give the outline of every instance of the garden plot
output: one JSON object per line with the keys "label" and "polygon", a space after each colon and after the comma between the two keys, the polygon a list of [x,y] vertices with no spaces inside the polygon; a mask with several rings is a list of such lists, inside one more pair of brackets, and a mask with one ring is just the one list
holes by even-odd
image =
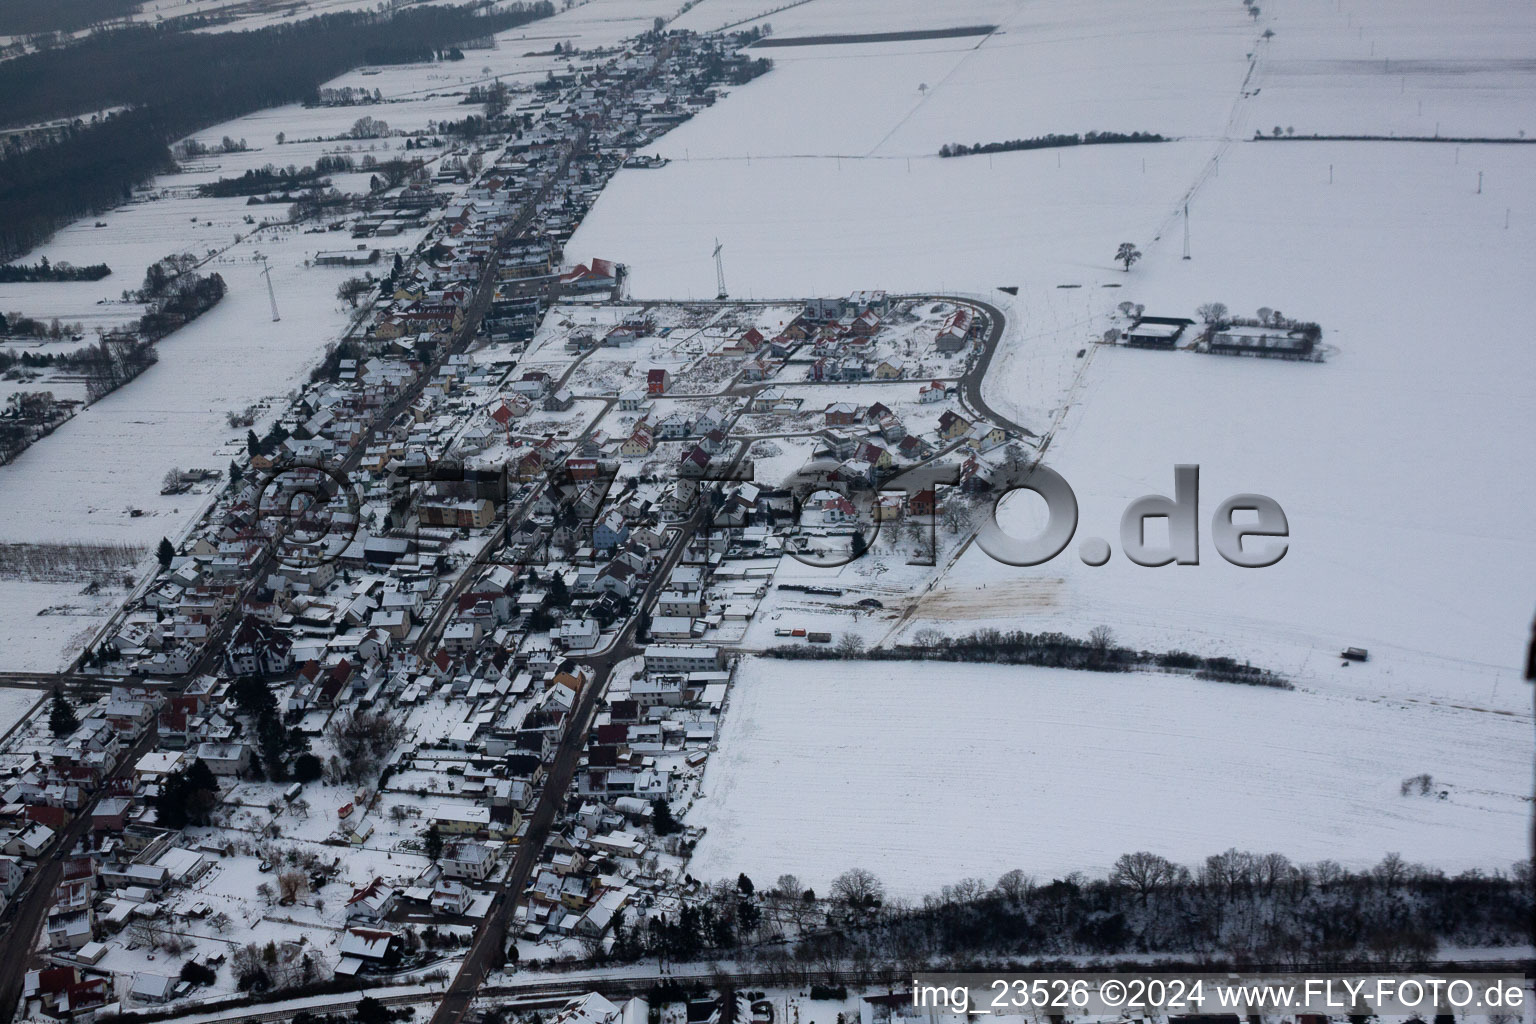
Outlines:
{"label": "garden plot", "polygon": [[[740,641],[742,648],[757,651],[781,645],[803,646],[809,642],[803,635],[786,640],[780,630],[829,633],[834,642],[851,635],[872,648],[901,629],[903,611],[915,596],[923,595],[934,576],[934,564],[947,567],[963,552],[968,537],[939,526],[930,538],[926,521],[911,519],[904,523],[885,522],[869,537],[868,553],[841,566],[813,565],[787,554],[779,560],[770,590]],[[848,551],[844,534],[830,536],[823,542],[813,532],[813,547],[824,546],[827,551]],[[760,468],[755,477],[759,484],[776,484],[780,478],[768,478]],[[928,556],[929,540],[936,542],[936,554]],[[773,441],[789,450],[791,442]],[[811,513],[802,514],[809,523]]]}
{"label": "garden plot", "polygon": [[[993,878],[1015,866],[1043,880],[1073,871],[1104,874],[1119,853],[1146,849],[1190,865],[1231,846],[1306,861],[1327,858],[1360,868],[1391,852],[1447,870],[1502,869],[1525,855],[1527,770],[1510,772],[1509,753],[1529,746],[1529,722],[1462,708],[1264,689],[1145,674],[1109,675],[1016,667],[843,662],[786,663],[747,657],[739,666],[718,743],[687,823],[707,827],[688,870],[698,878],[773,878],[789,871],[821,893],[834,876],[855,865],[876,872],[895,895],[913,899],[963,877]],[[1402,779],[1425,772],[1435,780],[1431,796],[1400,795]]]}

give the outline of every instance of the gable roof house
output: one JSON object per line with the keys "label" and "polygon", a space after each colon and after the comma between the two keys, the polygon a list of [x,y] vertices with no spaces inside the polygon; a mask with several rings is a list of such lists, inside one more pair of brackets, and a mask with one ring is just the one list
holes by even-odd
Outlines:
{"label": "gable roof house", "polygon": [[292,664],[291,641],[287,636],[254,616],[247,614],[242,619],[225,650],[225,662],[230,672],[236,675],[276,675],[288,671]]}
{"label": "gable roof house", "polygon": [[972,427],[969,421],[950,410],[946,410],[940,418],[938,426],[940,436],[945,439],[952,439],[964,435]]}

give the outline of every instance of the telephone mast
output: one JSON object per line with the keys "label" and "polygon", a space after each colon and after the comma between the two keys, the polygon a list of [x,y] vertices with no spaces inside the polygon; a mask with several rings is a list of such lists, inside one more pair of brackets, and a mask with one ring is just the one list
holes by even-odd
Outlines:
{"label": "telephone mast", "polygon": [[275,292],[272,283],[269,266],[267,260],[264,256],[258,257],[263,265],[263,275],[266,279],[272,313],[272,322],[280,322],[280,317],[275,297]]}
{"label": "telephone mast", "polygon": [[717,271],[717,300],[723,300],[728,298],[723,271],[722,251],[723,247],[716,237],[713,253]]}

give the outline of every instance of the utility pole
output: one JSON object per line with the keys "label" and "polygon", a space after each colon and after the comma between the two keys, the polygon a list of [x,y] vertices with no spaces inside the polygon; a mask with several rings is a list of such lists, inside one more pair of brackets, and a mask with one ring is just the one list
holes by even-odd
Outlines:
{"label": "utility pole", "polygon": [[266,278],[266,282],[269,293],[269,298],[272,314],[272,322],[280,322],[280,317],[270,274],[270,267],[265,257],[257,257],[261,260],[263,267],[262,275]]}
{"label": "utility pole", "polygon": [[1183,254],[1182,259],[1187,261],[1191,259],[1190,244],[1189,214],[1187,201],[1184,205],[1184,231]]}

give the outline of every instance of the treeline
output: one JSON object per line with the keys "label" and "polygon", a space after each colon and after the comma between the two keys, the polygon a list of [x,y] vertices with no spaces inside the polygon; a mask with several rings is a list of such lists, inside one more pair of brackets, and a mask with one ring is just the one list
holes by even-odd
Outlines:
{"label": "treeline", "polygon": [[[78,403],[57,401],[51,391],[20,391],[11,393],[0,413],[0,464],[8,463],[40,437],[45,436],[72,416]],[[0,554],[0,576],[4,575],[7,567],[4,556]]]}
{"label": "treeline", "polygon": [[358,171],[374,171],[382,187],[392,187],[406,180],[422,166],[424,161],[416,159],[393,158],[382,162],[370,154],[364,155],[360,161],[342,153],[320,156],[312,166],[279,168],[271,164],[249,169],[237,177],[220,179],[199,186],[199,194],[210,197],[258,196],[273,192],[285,193],[298,189],[321,189],[331,186],[329,175]]}
{"label": "treeline", "polygon": [[129,15],[141,7],[141,0],[6,0],[0,7],[0,35],[31,35],[56,32],[69,32],[104,21]]}
{"label": "treeline", "polygon": [[146,340],[153,342],[162,338],[200,316],[219,302],[226,293],[226,284],[218,273],[208,275],[188,274],[177,279],[173,288],[159,299],[138,321],[137,333]]}
{"label": "treeline", "polygon": [[111,274],[111,268],[103,263],[79,267],[66,263],[52,264],[44,257],[36,264],[30,265],[14,264],[0,265],[0,283],[91,281],[99,280]]}
{"label": "treeline", "polygon": [[383,102],[381,91],[377,88],[370,90],[365,87],[348,87],[337,88],[322,88],[317,91],[313,99],[306,102],[307,106],[329,107],[378,104]]}
{"label": "treeline", "polygon": [[138,336],[136,330],[142,323],[142,319],[124,331],[102,336],[98,341],[68,352],[39,352],[25,351],[18,355],[0,351],[0,373],[18,366],[31,369],[54,368],[77,374],[84,378],[87,386],[87,403],[96,401],[153,365],[157,358],[153,350],[155,338]]}
{"label": "treeline", "polygon": [[[219,198],[260,195],[277,191],[285,192],[297,188],[322,188],[331,184],[325,173],[315,167],[293,168],[277,168],[270,164],[260,168],[247,169],[244,174],[233,178],[220,178],[216,181],[199,186],[200,195]],[[330,162],[333,158],[323,156],[322,161]]]}
{"label": "treeline", "polygon": [[248,151],[250,147],[244,138],[235,139],[227,135],[221,139],[217,149],[192,138],[185,139],[177,143],[172,151],[178,160],[191,160],[217,153],[229,154]]}
{"label": "treeline", "polygon": [[[131,198],[133,187],[157,173],[174,167],[161,120],[150,111],[130,111],[70,132],[56,144],[31,149],[0,159],[0,260],[20,255],[46,240],[58,228],[83,215],[107,209]],[[0,62],[0,78],[7,66],[28,58]]]}
{"label": "treeline", "polygon": [[843,873],[820,896],[789,874],[762,890],[744,875],[708,887],[674,916],[619,925],[612,956],[623,961],[659,955],[681,959],[728,954],[761,970],[779,964],[803,980],[821,971],[900,966],[924,969],[941,959],[951,971],[1004,958],[1107,957],[1150,954],[1183,962],[1244,968],[1423,963],[1443,948],[1519,947],[1529,942],[1533,908],[1530,861],[1517,862],[1509,875],[1472,870],[1451,876],[1391,854],[1369,869],[1352,871],[1331,860],[1301,865],[1278,853],[1261,854],[1231,849],[1190,868],[1145,850],[1120,856],[1107,876],[1092,879],[1078,872],[1043,883],[1017,869],[993,881],[965,879],[913,903],[888,898],[879,877],[859,868]]}
{"label": "treeline", "polygon": [[126,335],[113,335],[58,359],[60,365],[77,370],[86,377],[87,400],[88,404],[99,400],[135,378],[155,363],[158,359],[153,340]]}
{"label": "treeline", "polygon": [[[195,272],[196,258],[189,254],[172,254],[149,266],[140,289],[124,292],[124,300],[143,302],[148,307],[138,320],[100,338],[97,342],[66,353],[23,352],[18,356],[0,352],[0,371],[18,364],[25,367],[52,367],[77,373],[85,378],[88,404],[96,401],[133,379],[157,361],[154,343],[213,308],[226,294],[226,284],[218,273],[202,275]],[[42,326],[29,318],[20,318],[17,324],[30,327]],[[9,330],[14,324],[0,316],[0,331]],[[56,320],[50,334],[60,326]]]}
{"label": "treeline", "polygon": [[0,259],[26,252],[70,219],[123,202],[133,187],[172,165],[168,142],[198,130],[267,107],[314,99],[320,84],[366,61],[369,50],[400,45],[435,47],[504,30],[553,13],[553,5],[543,0],[479,15],[469,7],[416,7],[390,15],[368,12],[337,13],[246,32],[199,34],[158,26],[140,26],[95,33],[69,46],[0,62],[0,123],[32,123],[120,105],[132,108],[93,124],[75,126],[57,143],[0,159]]}
{"label": "treeline", "polygon": [[1101,627],[1085,639],[1054,632],[1036,633],[982,629],[960,637],[949,637],[930,629],[919,630],[911,644],[865,650],[860,643],[841,642],[834,648],[810,645],[778,646],[763,651],[767,656],[798,660],[846,658],[900,661],[914,660],[1034,666],[1104,672],[1151,670],[1186,673],[1200,679],[1286,689],[1294,688],[1282,675],[1223,656],[1205,656],[1183,651],[1152,652],[1115,644],[1109,631]]}
{"label": "treeline", "polygon": [[964,144],[957,143],[944,145],[939,152],[940,157],[950,157],[1049,148],[1058,148],[1082,145],[1160,142],[1169,140],[1160,134],[1148,132],[1119,133],[1115,132],[1090,132],[1083,135],[1075,134],[1051,134],[1025,139],[1017,139],[999,142]]}

